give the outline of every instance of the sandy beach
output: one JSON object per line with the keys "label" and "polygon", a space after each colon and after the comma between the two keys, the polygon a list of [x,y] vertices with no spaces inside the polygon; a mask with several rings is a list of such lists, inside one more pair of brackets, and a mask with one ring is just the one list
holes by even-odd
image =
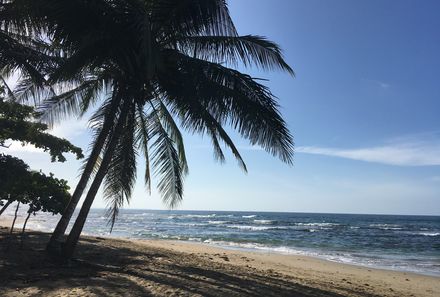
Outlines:
{"label": "sandy beach", "polygon": [[18,232],[9,237],[7,227],[1,227],[0,238],[0,288],[0,296],[397,296],[412,296],[417,297],[440,296],[440,278],[402,272],[382,270],[336,263],[309,257],[230,250],[195,243],[155,240],[123,240],[108,238],[84,236],[79,244],[75,261],[67,264],[56,263],[44,253],[44,246],[50,234],[32,231],[27,232],[22,244]]}

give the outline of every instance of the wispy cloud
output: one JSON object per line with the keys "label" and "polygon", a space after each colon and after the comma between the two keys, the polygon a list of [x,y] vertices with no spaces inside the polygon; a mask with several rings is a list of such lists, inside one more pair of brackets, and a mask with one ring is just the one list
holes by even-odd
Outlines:
{"label": "wispy cloud", "polygon": [[383,89],[386,89],[390,88],[391,85],[389,83],[382,81],[370,79],[363,79],[361,80],[370,84],[378,86]]}
{"label": "wispy cloud", "polygon": [[440,141],[433,142],[431,141],[414,141],[410,142],[393,142],[378,146],[351,149],[310,146],[302,146],[296,148],[296,153],[302,153],[313,154],[337,157],[363,161],[402,166],[436,166],[440,165]]}

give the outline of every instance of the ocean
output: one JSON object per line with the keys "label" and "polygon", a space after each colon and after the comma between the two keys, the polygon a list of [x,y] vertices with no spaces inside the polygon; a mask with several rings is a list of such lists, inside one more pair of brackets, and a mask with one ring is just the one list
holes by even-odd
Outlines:
{"label": "ocean", "polygon": [[[84,234],[139,239],[164,239],[196,242],[228,248],[263,252],[311,256],[339,262],[370,267],[412,272],[429,275],[440,276],[440,216],[365,215],[343,214],[247,212],[209,211],[169,211],[147,210],[122,210],[111,235],[104,209],[92,209],[84,230]],[[29,220],[28,227],[35,230],[52,231],[58,218],[57,216],[39,214]],[[6,215],[11,216],[13,212],[9,211]]]}

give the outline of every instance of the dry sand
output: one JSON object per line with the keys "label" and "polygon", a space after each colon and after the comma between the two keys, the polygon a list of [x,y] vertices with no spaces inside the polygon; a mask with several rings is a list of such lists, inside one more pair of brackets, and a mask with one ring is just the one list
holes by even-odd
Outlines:
{"label": "dry sand", "polygon": [[9,236],[4,227],[0,231],[0,296],[229,296],[411,296],[415,297],[440,296],[440,278],[393,271],[373,269],[336,263],[303,256],[296,256],[227,250],[206,245],[169,241],[133,240],[123,240],[95,237],[83,237],[78,247],[76,256],[78,260],[65,264],[56,263],[44,253],[44,245],[49,238],[48,234],[37,232],[28,232],[21,247],[20,235]]}

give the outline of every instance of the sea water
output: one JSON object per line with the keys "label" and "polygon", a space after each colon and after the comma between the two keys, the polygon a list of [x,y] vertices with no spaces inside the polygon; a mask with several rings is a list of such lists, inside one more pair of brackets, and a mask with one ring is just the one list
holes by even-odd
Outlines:
{"label": "sea water", "polygon": [[[91,209],[84,231],[85,234],[93,235],[145,239],[161,239],[189,241],[235,249],[242,249],[263,252],[313,256],[333,261],[372,267],[412,272],[440,276],[440,217],[436,216],[365,215],[344,214],[242,212],[208,211],[169,211],[147,210],[122,210],[111,234],[107,218],[103,209]],[[39,214],[29,220],[28,227],[35,230],[52,231],[59,217],[49,215]]]}

